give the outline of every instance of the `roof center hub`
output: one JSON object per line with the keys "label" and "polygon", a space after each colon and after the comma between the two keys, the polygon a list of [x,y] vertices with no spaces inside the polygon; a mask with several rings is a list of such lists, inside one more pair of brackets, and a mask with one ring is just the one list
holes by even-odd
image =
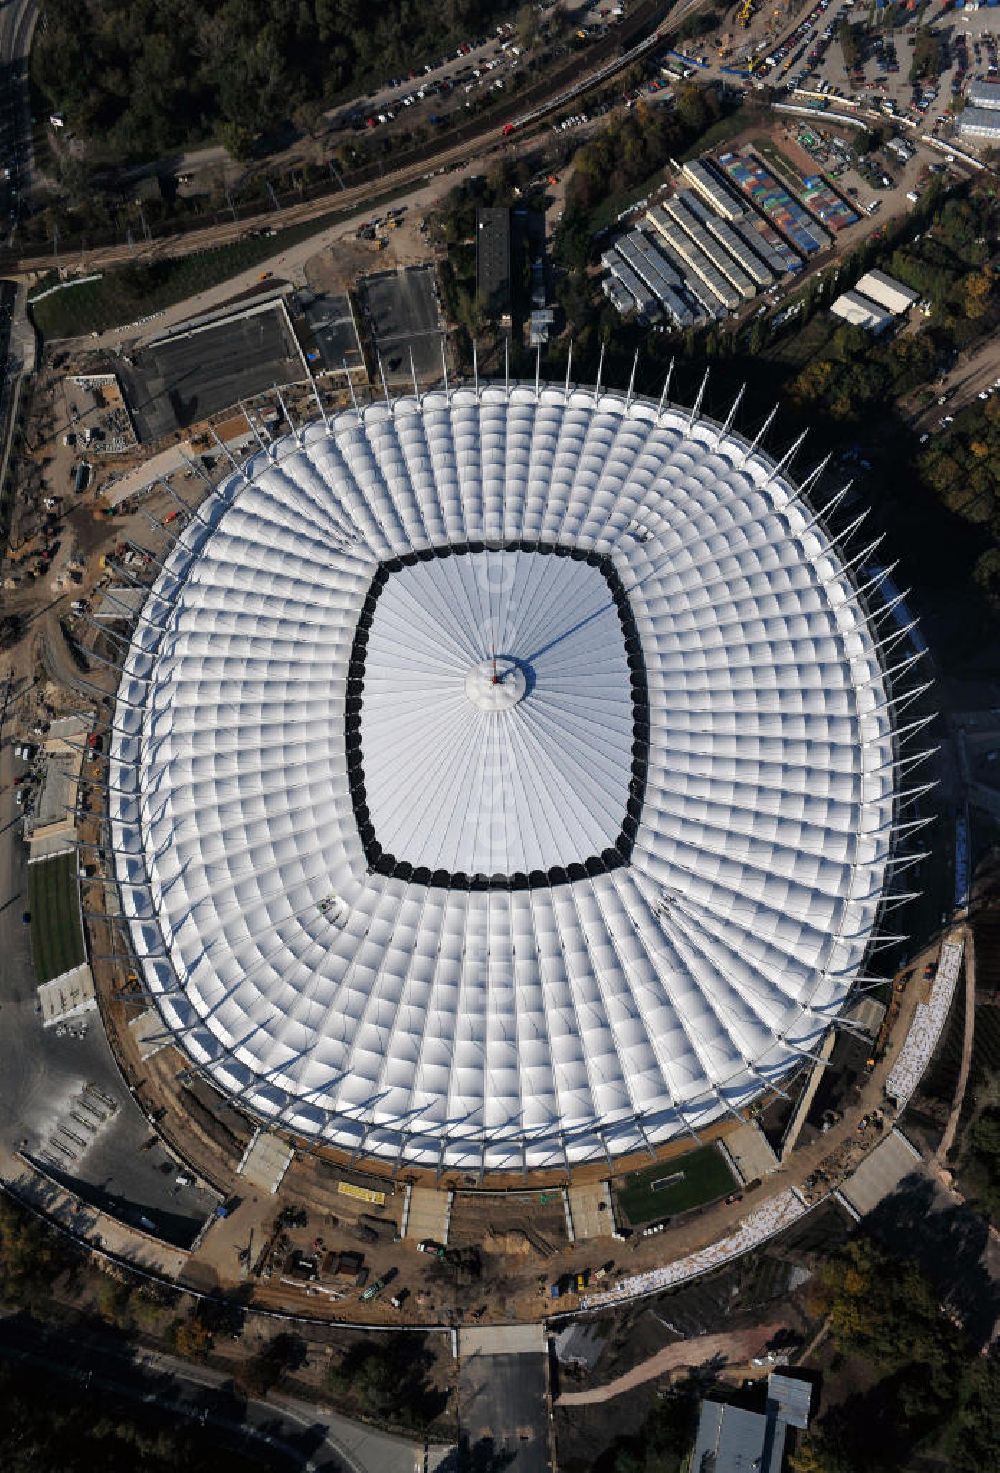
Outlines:
{"label": "roof center hub", "polygon": [[498,713],[511,709],[524,697],[527,684],[524,672],[517,662],[508,658],[499,657],[482,661],[470,668],[465,677],[465,690],[467,698],[480,710],[490,713]]}

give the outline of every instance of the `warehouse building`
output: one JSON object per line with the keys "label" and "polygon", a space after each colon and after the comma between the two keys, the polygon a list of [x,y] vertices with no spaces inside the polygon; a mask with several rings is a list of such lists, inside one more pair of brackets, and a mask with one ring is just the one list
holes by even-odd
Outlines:
{"label": "warehouse building", "polygon": [[501,206],[477,209],[476,253],[477,291],[484,304],[487,315],[504,326],[510,326],[512,305],[510,210]]}
{"label": "warehouse building", "polygon": [[681,291],[683,280],[680,272],[647,239],[640,230],[635,230],[617,244],[616,249],[661,304],[666,314],[677,327],[693,326],[698,316],[685,301]]}
{"label": "warehouse building", "polygon": [[602,286],[603,293],[621,315],[625,316],[635,311],[637,307],[636,300],[622,283],[614,275],[608,275],[604,280]]}
{"label": "warehouse building", "polygon": [[855,326],[861,327],[876,334],[885,330],[893,321],[893,315],[856,291],[849,291],[840,295],[831,305],[830,310],[832,314]]}
{"label": "warehouse building", "polygon": [[749,213],[744,219],[733,223],[732,229],[738,233],[754,251],[760,254],[776,276],[800,272],[803,264],[799,256],[761,216]]}
{"label": "warehouse building", "polygon": [[694,191],[683,191],[677,198],[682,202],[687,210],[719,244],[733,257],[743,270],[758,287],[765,287],[771,284],[775,274],[732,225],[718,217]]}
{"label": "warehouse building", "polygon": [[971,106],[994,111],[1000,110],[1000,82],[988,79],[975,79],[970,84],[966,93],[967,103]]}
{"label": "warehouse building", "polygon": [[959,116],[957,122],[958,130],[961,137],[990,142],[1000,139],[1000,112],[991,107],[983,107],[967,106]]}
{"label": "warehouse building", "polygon": [[697,277],[724,308],[734,312],[740,305],[742,300],[741,295],[722,274],[712,260],[661,206],[654,206],[648,213],[647,218],[671,248],[682,260],[690,273]]}
{"label": "warehouse building", "polygon": [[[616,249],[602,254],[602,264],[610,274],[610,281],[618,284],[619,290],[615,290],[607,280],[605,283],[605,294],[623,315],[635,310],[641,322],[656,321],[660,314],[655,299],[632,268]],[[623,298],[620,289],[624,289],[628,298]]]}
{"label": "warehouse building", "polygon": [[756,292],[754,284],[733,259],[708,233],[694,217],[682,205],[677,198],[665,201],[664,211],[712,264],[719,273],[744,300],[752,298]]}
{"label": "warehouse building", "polygon": [[878,270],[870,270],[861,277],[856,286],[856,291],[866,298],[896,315],[902,315],[919,301],[919,294],[894,278]]}
{"label": "warehouse building", "polygon": [[740,197],[712,168],[706,159],[684,163],[681,171],[684,178],[722,219],[732,222],[740,219],[748,213],[748,207]]}

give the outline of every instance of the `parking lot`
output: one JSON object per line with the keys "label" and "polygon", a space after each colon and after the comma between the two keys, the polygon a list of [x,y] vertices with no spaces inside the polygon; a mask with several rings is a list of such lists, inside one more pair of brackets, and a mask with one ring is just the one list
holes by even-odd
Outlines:
{"label": "parking lot", "polygon": [[306,376],[303,361],[280,304],[271,304],[209,325],[178,332],[139,349],[131,359],[121,359],[120,371],[136,430],[143,444],[158,440],[276,385],[302,381]]}
{"label": "parking lot", "polygon": [[418,382],[424,386],[441,379],[441,348],[443,329],[433,268],[420,267],[396,273],[367,277],[359,281],[359,294],[364,326],[375,354],[381,358],[388,384],[394,387],[412,383],[410,354]]}

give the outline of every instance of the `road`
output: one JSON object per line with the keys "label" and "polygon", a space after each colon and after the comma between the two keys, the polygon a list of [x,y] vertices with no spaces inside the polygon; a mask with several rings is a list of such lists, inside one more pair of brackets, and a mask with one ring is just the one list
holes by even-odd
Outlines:
{"label": "road", "polygon": [[[978,350],[969,355],[962,355],[954,366],[936,386],[937,397],[927,408],[914,414],[910,422],[914,428],[929,432],[941,428],[942,417],[955,413],[956,408],[993,387],[1000,377],[1000,339],[992,335]],[[942,406],[938,401],[943,395],[946,401]]]}
{"label": "road", "polygon": [[[63,1325],[55,1330],[16,1314],[0,1318],[0,1356],[27,1366],[37,1365],[49,1378],[55,1372],[82,1382],[89,1394],[102,1389],[155,1407],[203,1425],[209,1424],[232,1440],[265,1446],[276,1462],[321,1473],[421,1473],[425,1466],[425,1446],[352,1421],[298,1398],[277,1394],[273,1400],[248,1399],[244,1406],[232,1393],[232,1375],[161,1353],[138,1349],[108,1334],[75,1330],[71,1337]],[[433,1470],[447,1454],[448,1448],[429,1449],[425,1467]]]}

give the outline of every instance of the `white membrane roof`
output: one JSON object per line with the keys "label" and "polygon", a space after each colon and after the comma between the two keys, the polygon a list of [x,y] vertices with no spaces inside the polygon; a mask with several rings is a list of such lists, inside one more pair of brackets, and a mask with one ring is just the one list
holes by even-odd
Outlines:
{"label": "white membrane roof", "polygon": [[748,1102],[816,1046],[860,971],[882,898],[894,816],[893,732],[878,652],[860,600],[821,526],[770,460],[691,412],[592,390],[485,386],[373,406],[289,436],[228,479],[183,530],[135,627],[113,725],[109,797],[117,879],[143,980],[187,1055],[257,1115],[345,1148],[437,1167],[505,1169],[562,1165],[685,1134]]}
{"label": "white membrane roof", "polygon": [[483,551],[405,567],[390,577],[377,603],[367,648],[361,721],[361,753],[368,806],[378,840],[391,854],[432,870],[492,874],[546,870],[598,855],[617,840],[625,816],[632,765],[633,707],[621,622],[603,573],[586,563],[523,551]]}

